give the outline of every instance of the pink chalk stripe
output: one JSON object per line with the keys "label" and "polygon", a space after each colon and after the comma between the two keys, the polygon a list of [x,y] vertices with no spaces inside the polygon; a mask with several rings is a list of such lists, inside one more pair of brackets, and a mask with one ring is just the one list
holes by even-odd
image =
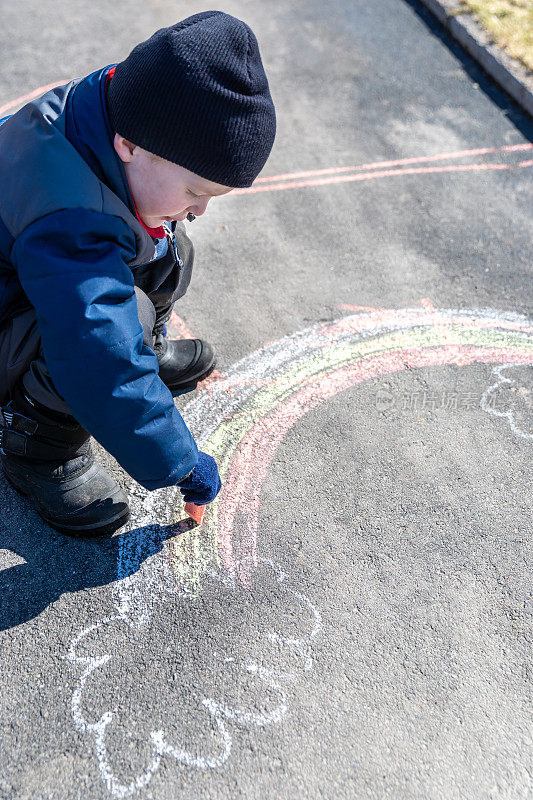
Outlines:
{"label": "pink chalk stripe", "polygon": [[420,301],[421,304],[424,309],[429,312],[435,312],[435,307],[430,298],[421,298]]}
{"label": "pink chalk stripe", "polygon": [[[479,317],[444,314],[435,308],[430,298],[420,298],[420,303],[424,311],[413,310],[368,308],[369,313],[359,316],[350,316],[341,318],[323,326],[317,333],[331,339],[341,333],[368,330],[384,326],[391,326],[398,328],[413,323],[418,323],[422,326],[428,324],[465,325],[479,329],[499,327],[506,330],[533,333],[533,325],[528,322],[503,321],[496,316]],[[338,304],[336,308],[348,310],[365,310],[364,306],[352,306],[345,304]]]}
{"label": "pink chalk stripe", "polygon": [[336,167],[302,171],[257,178],[253,185],[284,180],[347,172],[351,172],[355,170],[366,170],[397,166],[470,156],[475,156],[503,152],[518,152],[533,149],[533,144],[525,143],[520,145],[486,148],[482,148],[441,153],[430,156],[423,156],[385,161],[371,162],[354,166]]}
{"label": "pink chalk stripe", "polygon": [[171,314],[168,325],[169,332],[172,338],[192,339],[196,338],[192,332],[187,326],[183,319],[177,315],[173,310]]}
{"label": "pink chalk stripe", "polygon": [[385,308],[353,305],[342,303],[335,305],[335,308],[340,310],[357,311],[373,312],[380,311],[385,311]]}
{"label": "pink chalk stripe", "polygon": [[520,162],[516,164],[505,163],[491,164],[454,165],[439,167],[430,167],[386,170],[348,175],[339,175],[321,179],[296,181],[285,183],[275,183],[262,186],[254,186],[244,189],[234,189],[224,197],[263,192],[284,190],[358,181],[374,180],[380,178],[403,175],[480,171],[498,171],[530,166],[530,162]]}
{"label": "pink chalk stripe", "polygon": [[389,326],[400,329],[404,326],[418,323],[423,326],[445,323],[449,326],[468,326],[478,329],[491,329],[495,327],[510,331],[533,333],[533,325],[528,322],[508,321],[503,321],[496,316],[492,317],[482,317],[466,316],[444,314],[436,309],[433,313],[429,309],[408,311],[388,309],[381,312],[376,312],[360,316],[348,316],[329,324],[325,324],[317,333],[330,341],[343,333],[356,332],[372,330],[378,327]]}

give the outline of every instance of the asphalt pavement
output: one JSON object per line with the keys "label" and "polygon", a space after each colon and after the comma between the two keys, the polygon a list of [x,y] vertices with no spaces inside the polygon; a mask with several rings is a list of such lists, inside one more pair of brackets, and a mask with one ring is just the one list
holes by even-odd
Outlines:
{"label": "asphalt pavement", "polygon": [[[531,797],[530,564],[533,423],[532,124],[413,0],[289,2],[231,0],[218,8],[248,21],[258,38],[278,116],[278,134],[271,157],[254,188],[211,201],[206,214],[189,225],[197,259],[189,292],[176,306],[169,335],[199,335],[214,344],[219,369],[201,390],[175,400],[202,448],[216,456],[225,483],[200,529],[186,525],[179,490],[144,491],[95,443],[98,456],[130,494],[132,521],[109,540],[78,541],[53,532],[0,476],[1,687],[0,712],[0,798],[7,800],[199,799],[522,800]],[[152,32],[212,4],[161,1],[28,3],[2,6],[0,108],[47,84],[62,83],[119,60]]]}

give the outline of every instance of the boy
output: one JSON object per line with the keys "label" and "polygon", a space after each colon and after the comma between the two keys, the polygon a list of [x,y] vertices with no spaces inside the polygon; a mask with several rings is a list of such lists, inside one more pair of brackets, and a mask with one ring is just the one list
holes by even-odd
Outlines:
{"label": "boy", "polygon": [[199,450],[173,402],[173,396],[191,390],[216,366],[212,348],[202,340],[166,341],[163,332],[174,302],[186,292],[191,276],[194,250],[182,223],[186,216],[203,214],[211,198],[252,184],[268,158],[275,137],[275,112],[255,35],[244,22],[218,11],[202,12],[158,32],[135,48],[124,61],[52,90],[0,123],[0,458],[6,478],[52,527],[73,535],[101,535],[119,529],[129,517],[127,496],[93,456],[88,437],[95,437],[136,481],[150,490],[178,484],[185,500],[203,504],[213,500],[222,486],[214,459]]}

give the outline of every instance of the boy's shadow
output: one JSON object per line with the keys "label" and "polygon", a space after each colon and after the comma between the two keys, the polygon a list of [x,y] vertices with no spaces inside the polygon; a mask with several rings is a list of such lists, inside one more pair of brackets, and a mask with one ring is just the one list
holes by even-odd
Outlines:
{"label": "boy's shadow", "polygon": [[136,544],[136,551],[143,553],[130,568],[130,574],[135,573],[145,559],[162,549],[163,542],[197,526],[191,518],[162,526],[157,524],[128,530],[127,526],[112,537],[89,538],[76,538],[57,532],[48,526],[24,500],[20,499],[20,508],[13,509],[12,497],[7,496],[11,492],[18,497],[0,474],[0,496],[8,499],[9,515],[4,508],[0,521],[0,549],[15,553],[26,562],[0,569],[0,630],[5,630],[33,619],[66,592],[74,592],[87,588],[106,585],[117,580],[117,566],[120,546],[132,539]]}

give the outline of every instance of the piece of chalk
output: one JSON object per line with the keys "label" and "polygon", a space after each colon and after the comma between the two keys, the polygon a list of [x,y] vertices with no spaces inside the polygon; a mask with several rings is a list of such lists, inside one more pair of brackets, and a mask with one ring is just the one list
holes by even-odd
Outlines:
{"label": "piece of chalk", "polygon": [[197,505],[191,502],[185,503],[185,512],[195,521],[199,524],[201,523],[205,512],[205,505]]}

